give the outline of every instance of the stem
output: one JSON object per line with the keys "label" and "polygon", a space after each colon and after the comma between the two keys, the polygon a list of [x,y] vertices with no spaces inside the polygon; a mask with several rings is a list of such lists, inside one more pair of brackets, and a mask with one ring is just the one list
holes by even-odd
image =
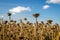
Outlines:
{"label": "stem", "polygon": [[37,22],[37,17],[36,19],[36,24]]}
{"label": "stem", "polygon": [[38,26],[38,22],[36,17],[36,28]]}
{"label": "stem", "polygon": [[0,18],[0,22],[1,24],[1,20]]}
{"label": "stem", "polygon": [[3,17],[2,19],[2,24],[3,22]]}
{"label": "stem", "polygon": [[9,22],[11,20],[11,16],[9,16]]}

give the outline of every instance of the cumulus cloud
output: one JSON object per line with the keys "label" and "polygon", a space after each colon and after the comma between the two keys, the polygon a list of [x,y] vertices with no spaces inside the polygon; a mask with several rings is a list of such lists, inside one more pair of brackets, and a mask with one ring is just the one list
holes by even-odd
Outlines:
{"label": "cumulus cloud", "polygon": [[48,5],[45,5],[44,4],[43,9],[47,9],[51,6]]}
{"label": "cumulus cloud", "polygon": [[47,0],[46,2],[48,3],[59,4],[60,4],[60,0]]}
{"label": "cumulus cloud", "polygon": [[31,11],[31,8],[30,7],[26,7],[18,6],[16,7],[11,9],[8,11],[14,13],[12,14],[19,13],[25,11]]}

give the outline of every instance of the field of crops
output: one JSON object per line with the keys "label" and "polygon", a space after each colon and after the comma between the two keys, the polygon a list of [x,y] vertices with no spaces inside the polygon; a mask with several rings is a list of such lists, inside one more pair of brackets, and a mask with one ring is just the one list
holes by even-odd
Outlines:
{"label": "field of crops", "polygon": [[[4,21],[2,20],[0,24],[0,40],[60,40],[60,28],[59,24],[55,23],[57,24],[52,24],[52,20],[47,20],[47,22],[45,23],[42,21],[39,23],[36,19],[36,23],[32,23],[28,21],[26,21],[27,19],[26,17],[24,20],[27,22],[25,24],[21,19],[17,24],[16,21],[12,20],[8,21]],[[10,17],[11,14],[7,15],[9,16],[9,19],[11,19],[11,15]],[[32,16],[35,16],[35,17],[37,20],[38,15],[37,17],[36,15],[38,14]]]}

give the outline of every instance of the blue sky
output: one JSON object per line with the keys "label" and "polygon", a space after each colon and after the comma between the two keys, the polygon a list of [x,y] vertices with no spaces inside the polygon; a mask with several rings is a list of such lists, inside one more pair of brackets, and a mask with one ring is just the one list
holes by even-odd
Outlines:
{"label": "blue sky", "polygon": [[[21,7],[21,9],[20,12],[17,12],[15,11],[16,12],[15,14],[12,14],[12,19],[17,20],[18,21],[19,19],[27,18],[29,22],[30,21],[30,22],[35,22],[35,18],[31,15],[35,13],[39,13],[41,15],[38,18],[39,23],[40,21],[43,21],[46,22],[49,19],[53,20],[53,23],[59,23],[60,24],[60,1],[58,0],[53,1],[51,0],[49,1],[49,0],[0,0],[0,19],[2,15],[5,20],[8,20],[8,17],[7,14],[9,12],[9,10],[13,10],[14,8],[18,8],[19,7],[20,8]],[[24,8],[28,8],[27,10],[26,9],[22,10],[23,6]],[[48,6],[46,7],[46,5]],[[45,2],[48,1],[48,2]],[[30,8],[30,11],[29,11]],[[29,7],[29,8],[28,7]],[[19,11],[19,10],[18,10]]]}

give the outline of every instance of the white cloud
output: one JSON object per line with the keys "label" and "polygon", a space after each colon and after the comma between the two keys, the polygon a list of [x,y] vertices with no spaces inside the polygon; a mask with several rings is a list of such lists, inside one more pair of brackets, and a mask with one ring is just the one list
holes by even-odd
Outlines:
{"label": "white cloud", "polygon": [[17,6],[17,7],[10,9],[9,12],[12,12],[14,14],[15,13],[19,13],[25,11],[31,11],[31,9],[32,8],[28,7]]}
{"label": "white cloud", "polygon": [[48,5],[45,5],[44,4],[43,9],[47,9],[51,6]]}
{"label": "white cloud", "polygon": [[46,2],[48,3],[59,4],[60,4],[60,0],[47,0]]}

